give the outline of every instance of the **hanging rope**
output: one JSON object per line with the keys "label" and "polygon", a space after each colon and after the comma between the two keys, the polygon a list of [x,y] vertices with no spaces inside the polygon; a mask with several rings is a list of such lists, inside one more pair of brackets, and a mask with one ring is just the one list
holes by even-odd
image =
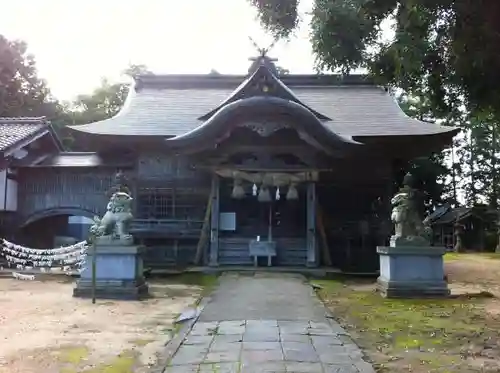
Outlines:
{"label": "hanging rope", "polygon": [[[40,272],[46,272],[58,268],[64,273],[68,273],[75,269],[79,272],[82,272],[85,262],[88,246],[87,240],[75,244],[58,248],[48,249],[35,249],[15,244],[2,238],[0,245],[0,255],[5,258],[9,267],[14,267],[19,270],[24,270],[28,267],[36,267],[40,268]],[[24,275],[13,271],[12,276],[17,279],[24,280],[35,280],[34,275]]]}

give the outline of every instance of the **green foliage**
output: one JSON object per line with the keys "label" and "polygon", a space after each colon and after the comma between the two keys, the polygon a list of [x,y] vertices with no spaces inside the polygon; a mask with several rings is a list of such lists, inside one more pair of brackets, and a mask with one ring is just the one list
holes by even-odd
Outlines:
{"label": "green foliage", "polygon": [[500,201],[499,179],[500,173],[500,165],[497,158],[500,154],[500,126],[497,120],[491,115],[475,115],[470,117],[467,126],[469,134],[467,143],[462,152],[464,162],[469,166],[467,170],[464,174],[472,180],[466,188],[467,194],[471,204],[479,203],[478,196],[483,197],[483,201],[490,205],[491,208],[497,209]]}
{"label": "green foliage", "polygon": [[[100,86],[95,89],[92,93],[79,95],[75,101],[71,105],[69,113],[72,119],[72,124],[82,124],[104,120],[112,117],[118,113],[123,106],[126,98],[128,94],[130,85],[123,83],[111,83],[106,79],[102,79]],[[138,75],[150,73],[144,65],[130,65],[127,69],[123,71],[124,75],[134,77]]]}
{"label": "green foliage", "polygon": [[[395,189],[400,187],[405,174],[409,172],[414,176],[418,188],[422,190],[425,194],[425,202],[429,209],[446,202],[452,203],[456,203],[456,198],[452,182],[448,181],[447,178],[452,171],[445,160],[445,152],[441,153],[436,153],[426,157],[417,158],[406,164],[402,164],[396,175],[395,182]],[[432,108],[427,96],[424,92],[420,91],[419,93],[411,95],[405,94],[398,95],[399,106],[410,117],[423,121],[436,122],[437,120],[434,116]]]}
{"label": "green foliage", "polygon": [[287,75],[291,72],[289,70],[285,68],[280,66],[276,66],[276,70],[277,70],[279,76],[286,75]]}
{"label": "green foliage", "polygon": [[[434,155],[401,166],[398,181],[408,171],[413,172],[427,195],[427,202],[433,205],[446,201],[455,204],[461,191],[465,196],[466,204],[471,206],[483,202],[497,209],[500,202],[498,148],[500,113],[500,97],[497,86],[500,76],[500,55],[495,51],[500,42],[500,24],[497,20],[500,10],[500,2],[493,0],[478,1],[454,0],[314,0],[311,18],[311,41],[318,68],[348,73],[357,68],[366,68],[379,83],[395,86],[407,94],[400,97],[402,109],[409,115],[419,120],[438,121],[442,124],[459,126],[465,129],[465,139],[456,139],[454,145],[455,151]],[[261,23],[277,37],[288,37],[298,24],[297,0],[250,0],[258,11]],[[393,36],[383,35],[382,22],[392,26]]]}
{"label": "green foliage", "polygon": [[[113,117],[120,111],[124,104],[129,91],[130,85],[125,83],[111,83],[108,79],[102,78],[100,86],[95,89],[92,93],[78,95],[75,101],[65,104],[63,108],[63,115],[60,121],[68,125],[80,125],[104,120]],[[139,75],[152,73],[143,65],[131,65],[122,73],[133,78]],[[64,131],[64,143],[70,148],[74,150],[85,150],[80,148],[74,142],[69,131]]]}
{"label": "green foliage", "polygon": [[103,120],[111,117],[117,114],[122,107],[128,93],[128,85],[118,83],[112,84],[106,79],[102,79],[101,85],[90,94],[83,94],[78,96],[73,105],[73,111],[72,113],[75,124],[83,124]]}
{"label": "green foliage", "polygon": [[280,37],[287,37],[293,29],[298,25],[298,14],[297,9],[299,0],[249,0],[259,11],[259,16],[263,24],[272,30],[274,34]]}
{"label": "green foliage", "polygon": [[20,41],[10,41],[0,34],[0,117],[35,116],[44,116],[52,123],[55,130],[62,139],[63,143],[67,143],[61,131],[64,126],[70,122],[70,117],[66,106],[52,97],[45,81],[39,78],[34,56],[27,53],[27,43]]}
{"label": "green foliage", "polygon": [[[494,112],[497,118],[500,114],[500,97],[497,93],[497,83],[500,77],[500,55],[496,51],[500,41],[500,23],[497,18],[500,13],[500,2],[493,0],[475,1],[460,0],[314,0],[311,23],[311,40],[319,68],[348,72],[359,67],[365,67],[383,83],[394,85],[411,92],[422,86],[428,87],[429,98],[436,113],[449,111],[455,101],[463,94],[469,106],[474,110],[480,109]],[[288,37],[298,24],[297,0],[249,0],[257,8],[262,24],[277,37]],[[388,41],[383,39],[381,24],[385,19],[393,23],[394,37]]]}
{"label": "green foliage", "polygon": [[27,44],[21,41],[10,41],[0,34],[0,116],[8,117],[21,116],[45,116],[51,119],[59,116],[61,107],[58,102],[52,98],[45,82],[38,77],[38,73],[34,56],[27,53]]}

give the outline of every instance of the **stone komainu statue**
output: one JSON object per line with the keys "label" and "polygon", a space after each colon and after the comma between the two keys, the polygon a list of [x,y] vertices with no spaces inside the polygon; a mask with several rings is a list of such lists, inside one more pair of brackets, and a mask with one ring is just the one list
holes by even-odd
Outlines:
{"label": "stone komainu statue", "polygon": [[94,217],[94,224],[90,230],[92,234],[102,239],[106,238],[110,240],[129,241],[133,239],[129,232],[130,224],[133,218],[131,205],[133,198],[128,193],[122,192],[115,192],[112,195],[107,205],[107,211],[101,220],[98,216]]}
{"label": "stone komainu statue", "polygon": [[428,225],[428,219],[422,221],[419,211],[419,206],[422,201],[418,194],[418,190],[412,187],[411,175],[406,175],[403,187],[391,200],[392,207],[391,220],[394,223],[395,233],[392,239],[397,240],[401,243],[404,241],[415,244],[422,243],[420,244],[428,243],[431,235],[431,229]]}
{"label": "stone komainu statue", "polygon": [[121,192],[127,193],[130,197],[131,195],[131,191],[128,184],[128,180],[124,173],[120,171],[116,174],[115,173],[113,185],[109,191],[108,192],[108,197],[111,197],[114,193]]}
{"label": "stone komainu statue", "polygon": [[417,213],[413,207],[410,198],[409,193],[401,191],[392,198],[391,203],[393,207],[391,215],[391,220],[395,226],[395,236],[400,237],[405,237],[418,236],[422,228],[422,223],[419,218]]}

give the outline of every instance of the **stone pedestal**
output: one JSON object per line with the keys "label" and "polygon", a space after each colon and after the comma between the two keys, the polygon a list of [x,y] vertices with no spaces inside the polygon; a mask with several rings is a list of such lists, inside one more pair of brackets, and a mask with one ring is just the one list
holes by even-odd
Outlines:
{"label": "stone pedestal", "polygon": [[443,256],[446,252],[445,248],[428,246],[408,246],[407,245],[392,247],[378,247],[377,251],[380,257],[380,276],[377,281],[378,289],[383,297],[392,298],[430,298],[447,297],[450,293],[446,282],[444,279],[444,271]]}
{"label": "stone pedestal", "polygon": [[[145,246],[107,244],[98,242],[96,246],[96,298],[101,299],[135,300],[139,300],[148,296],[148,286],[143,275],[143,265],[142,256]],[[92,263],[93,251],[90,247],[86,259],[85,268],[81,275],[73,292],[73,297],[92,298]]]}

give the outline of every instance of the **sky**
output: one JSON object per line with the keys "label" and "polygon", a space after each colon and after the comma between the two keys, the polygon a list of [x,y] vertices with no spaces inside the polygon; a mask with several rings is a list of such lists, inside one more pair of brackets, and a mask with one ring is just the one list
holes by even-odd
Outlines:
{"label": "sky", "polygon": [[[52,92],[58,99],[69,100],[82,93],[90,93],[100,82],[104,76],[113,80],[123,79],[121,72],[130,64],[143,64],[156,73],[208,73],[212,68],[222,73],[246,73],[249,65],[248,58],[256,55],[256,50],[248,37],[252,37],[261,47],[267,47],[274,39],[266,34],[255,19],[256,13],[246,0],[187,0],[183,1],[165,0],[25,0],[16,2],[11,1],[2,3],[2,23],[0,32],[9,39],[22,39],[28,43],[28,52],[35,55],[40,76],[47,80]],[[295,73],[313,73],[314,61],[308,37],[307,13],[311,8],[313,0],[301,0],[301,13],[305,15],[301,26],[292,40],[288,42],[280,41],[270,51],[269,56],[279,58],[278,64]]]}

